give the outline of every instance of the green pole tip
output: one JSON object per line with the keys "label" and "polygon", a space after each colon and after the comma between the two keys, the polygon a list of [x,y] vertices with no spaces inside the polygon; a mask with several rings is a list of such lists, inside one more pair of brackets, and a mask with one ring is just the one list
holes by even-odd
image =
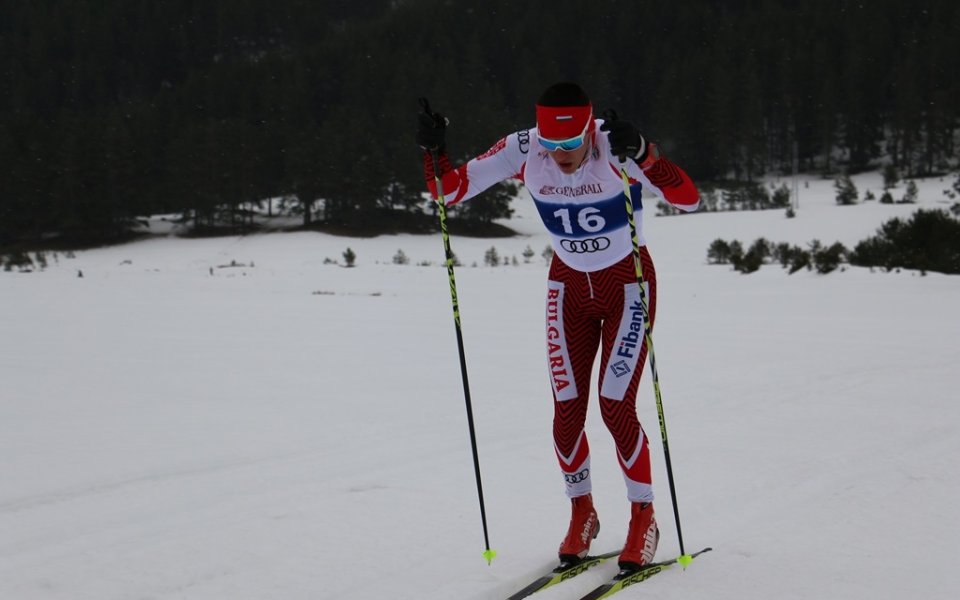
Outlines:
{"label": "green pole tip", "polygon": [[483,558],[487,561],[488,565],[492,563],[492,561],[497,555],[496,550],[488,549],[483,552]]}
{"label": "green pole tip", "polygon": [[693,555],[685,554],[678,557],[677,562],[684,568],[690,565],[693,560]]}

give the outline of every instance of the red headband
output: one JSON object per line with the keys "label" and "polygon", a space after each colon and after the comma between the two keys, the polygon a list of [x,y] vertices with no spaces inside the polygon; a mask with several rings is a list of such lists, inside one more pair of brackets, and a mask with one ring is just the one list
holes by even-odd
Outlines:
{"label": "red headband", "polygon": [[592,130],[592,105],[565,107],[544,106],[537,104],[536,109],[536,117],[539,134],[542,138],[553,140],[564,140],[578,136],[582,133],[589,122],[591,126],[586,131]]}

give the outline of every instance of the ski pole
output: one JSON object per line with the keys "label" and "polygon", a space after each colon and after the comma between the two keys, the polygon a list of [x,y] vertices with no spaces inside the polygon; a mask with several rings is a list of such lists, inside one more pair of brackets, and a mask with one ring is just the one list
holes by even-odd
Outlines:
{"label": "ski pole", "polygon": [[[485,546],[483,556],[490,565],[496,554],[490,547],[478,451],[463,340],[454,268],[454,255],[452,251],[447,225],[445,199],[442,187],[438,148],[429,150],[434,169],[434,178],[436,186],[439,221],[443,241],[454,319],[467,417],[479,503]],[[436,116],[431,112],[427,98],[419,98],[423,111],[432,117]]]}
{"label": "ski pole", "polygon": [[[666,467],[680,549],[679,563],[685,567],[693,561],[693,556],[686,554],[682,534],[678,504],[668,440],[663,404],[655,358],[648,301],[644,287],[643,270],[638,237],[634,216],[634,209],[629,179],[625,169],[625,157],[620,155],[620,174],[624,189],[626,211],[632,242],[636,276],[641,300],[641,308],[644,318],[644,331],[654,391]],[[606,112],[604,117],[616,121],[616,114],[612,110]]]}

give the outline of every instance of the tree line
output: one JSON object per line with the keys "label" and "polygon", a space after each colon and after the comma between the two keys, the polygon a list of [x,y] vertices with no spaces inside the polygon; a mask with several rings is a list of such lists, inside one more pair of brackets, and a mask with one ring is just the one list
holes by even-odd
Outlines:
{"label": "tree line", "polygon": [[[418,97],[427,96],[434,108],[449,117],[448,148],[455,163],[479,154],[508,132],[533,125],[533,103],[544,87],[558,80],[578,80],[592,96],[597,111],[610,107],[635,123],[698,181],[751,181],[767,172],[856,172],[888,159],[907,177],[955,168],[960,90],[960,10],[949,0],[894,1],[796,0],[577,1],[301,0],[198,2],[191,0],[46,0],[0,3],[0,245],[46,240],[52,236],[98,241],[124,237],[142,215],[177,214],[197,232],[250,227],[252,211],[262,199],[282,197],[304,225],[357,233],[431,229],[434,221],[424,212],[421,156],[412,139]],[[456,216],[465,223],[487,223],[509,213],[510,188],[495,188],[484,202],[469,203]]]}
{"label": "tree line", "polygon": [[845,264],[894,271],[902,268],[920,271],[923,276],[929,271],[947,274],[960,274],[960,222],[955,215],[940,209],[928,210],[920,209],[907,219],[895,218],[884,222],[874,235],[858,242],[851,251],[837,241],[828,246],[815,239],[810,242],[807,249],[797,245],[784,242],[774,243],[762,237],[755,240],[746,250],[739,240],[728,241],[718,238],[707,249],[707,261],[712,264],[730,264],[734,270],[746,274],[759,270],[764,264],[778,263],[791,274],[803,269],[814,270],[821,274],[830,273]]}

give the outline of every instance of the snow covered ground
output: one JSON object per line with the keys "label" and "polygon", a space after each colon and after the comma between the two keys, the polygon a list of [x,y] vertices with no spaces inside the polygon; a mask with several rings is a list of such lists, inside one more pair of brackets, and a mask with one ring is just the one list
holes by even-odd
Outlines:
{"label": "snow covered ground", "polygon": [[[385,236],[365,240],[297,232],[198,240],[164,238],[61,256],[42,272],[0,274],[0,598],[12,600],[227,599],[503,599],[553,563],[569,512],[552,450],[550,399],[542,337],[545,235],[525,197],[510,225],[523,234],[510,239],[452,239],[464,267],[456,270],[491,541],[499,556],[488,566],[481,556],[484,548],[442,248],[439,236]],[[749,276],[706,264],[706,248],[715,238],[856,244],[892,216],[908,216],[918,207],[877,203],[837,207],[831,181],[810,179],[794,220],[777,211],[647,218],[645,232],[658,268],[660,297],[655,341],[686,551],[714,547],[685,571],[676,569],[622,593],[623,599],[954,599],[960,587],[952,549],[960,535],[960,317],[960,277],[852,268],[825,276],[767,266]],[[594,404],[589,419],[596,501],[603,526],[595,550],[614,550],[623,540],[629,512],[614,450]],[[658,514],[663,533],[658,557],[676,556],[679,549],[662,457],[652,387],[646,373],[637,403],[652,442]],[[616,571],[610,562],[538,598],[574,599]],[[947,207],[945,180],[920,184],[920,206]],[[490,246],[521,261],[519,266],[472,267]],[[356,269],[331,264],[349,246],[357,253]],[[879,197],[880,177],[867,174],[854,181]],[[390,262],[400,248],[412,259],[406,267]],[[537,252],[530,265],[520,255],[528,244]]]}

